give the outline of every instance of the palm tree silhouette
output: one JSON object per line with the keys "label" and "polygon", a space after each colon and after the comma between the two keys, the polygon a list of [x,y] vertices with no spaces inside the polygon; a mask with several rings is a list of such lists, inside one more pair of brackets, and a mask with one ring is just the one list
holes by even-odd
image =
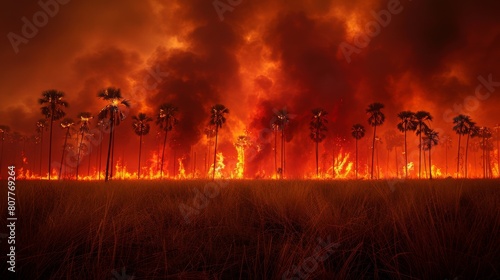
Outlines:
{"label": "palm tree silhouette", "polygon": [[290,117],[287,110],[285,109],[281,109],[276,112],[276,116],[277,118],[275,122],[277,125],[279,130],[281,130],[281,166],[278,173],[281,175],[281,178],[284,178],[285,170],[285,140],[285,129],[290,119]]}
{"label": "palm tree silhouette", "polygon": [[109,124],[106,120],[102,119],[100,120],[98,120],[97,125],[101,132],[99,134],[100,138],[99,139],[99,152],[97,168],[98,168],[98,179],[99,181],[101,177],[101,173],[102,155],[102,144],[103,140],[102,131],[104,131],[107,127]]}
{"label": "palm tree silhouette", "polygon": [[437,132],[432,129],[428,129],[424,132],[425,136],[423,138],[424,150],[428,150],[429,156],[429,169],[430,179],[432,179],[432,164],[431,159],[432,147],[438,145],[439,141],[439,133]]}
{"label": "palm tree silhouette", "polygon": [[454,124],[453,130],[459,135],[458,146],[457,167],[457,178],[459,177],[460,169],[460,152],[461,136],[464,135],[469,134],[469,129],[471,121],[470,117],[465,115],[461,114],[452,119]]}
{"label": "palm tree silhouette", "polygon": [[8,126],[4,125],[0,125],[0,131],[1,143],[0,160],[0,173],[2,169],[3,157],[3,153],[5,137],[10,131],[10,129]]}
{"label": "palm tree silhouette", "polygon": [[105,101],[109,102],[98,114],[98,120],[102,120],[107,119],[110,126],[110,133],[108,149],[106,165],[105,178],[106,183],[112,175],[109,171],[110,163],[112,164],[112,160],[111,153],[113,146],[115,132],[114,127],[119,125],[126,117],[124,113],[120,110],[119,106],[122,105],[128,108],[130,105],[129,101],[123,99],[120,89],[111,87],[109,87],[100,91],[99,91],[97,96]]}
{"label": "palm tree silhouette", "polygon": [[70,130],[74,124],[74,121],[70,118],[66,118],[61,121],[60,125],[62,129],[66,129],[65,140],[64,139],[63,149],[60,166],[59,175],[59,181],[62,177],[62,170],[64,163],[64,158],[65,152],[67,148],[67,140],[70,135]]}
{"label": "palm tree silhouette", "polygon": [[480,127],[476,126],[476,123],[472,121],[470,121],[466,124],[468,125],[468,130],[466,143],[465,160],[465,178],[468,178],[468,158],[469,142],[469,138],[474,138],[479,136],[479,128]]}
{"label": "palm tree silhouette", "polygon": [[139,113],[137,116],[133,116],[132,119],[134,120],[133,125],[133,129],[136,134],[139,135],[140,139],[139,151],[138,166],[137,179],[141,178],[140,177],[141,156],[142,148],[142,138],[143,136],[148,134],[150,130],[150,126],[149,121],[150,123],[153,119],[152,118],[143,113]]}
{"label": "palm tree silhouette", "polygon": [[491,129],[487,127],[480,127],[478,130],[478,135],[482,140],[480,145],[482,149],[483,154],[482,156],[483,174],[483,178],[489,178],[491,174],[491,168],[490,151],[493,150],[493,143],[489,140],[491,140],[493,134]]}
{"label": "palm tree silhouette", "polygon": [[419,137],[419,179],[421,178],[422,152],[422,135],[426,133],[424,132],[429,129],[429,127],[426,122],[432,121],[432,117],[429,112],[423,111],[418,111],[415,113],[416,129],[416,133]]}
{"label": "palm tree silhouette", "polygon": [[277,158],[277,136],[279,128],[279,125],[276,119],[274,122],[272,122],[271,126],[273,130],[274,138],[274,170],[275,176],[277,179],[278,175]]}
{"label": "palm tree silhouette", "polygon": [[373,179],[374,167],[375,146],[376,136],[376,128],[384,123],[385,119],[385,115],[380,110],[384,108],[384,105],[380,103],[371,103],[366,110],[366,111],[369,116],[368,121],[369,125],[374,127],[374,131],[372,145],[372,153],[371,174],[371,179]]}
{"label": "palm tree silhouette", "polygon": [[215,104],[211,109],[211,114],[210,125],[213,125],[215,128],[215,140],[214,155],[213,176],[213,180],[215,179],[216,161],[217,152],[218,132],[219,128],[222,128],[222,126],[226,121],[226,119],[224,115],[229,113],[229,110],[224,105],[220,104]]}
{"label": "palm tree silhouette", "polygon": [[159,108],[159,114],[158,112],[156,123],[165,133],[163,144],[160,172],[160,178],[163,178],[163,171],[165,151],[166,144],[167,140],[168,132],[172,130],[174,126],[178,123],[178,120],[174,117],[178,111],[177,107],[169,103],[164,103]]}
{"label": "palm tree silhouette", "polygon": [[310,137],[316,144],[315,151],[316,149],[316,176],[319,177],[319,167],[318,163],[319,159],[319,149],[318,147],[320,142],[322,142],[325,138],[327,129],[326,124],[329,122],[326,118],[327,112],[321,108],[317,108],[312,110],[312,119],[310,123]]}
{"label": "palm tree silhouette", "polygon": [[355,138],[356,146],[356,157],[355,174],[357,180],[358,178],[358,140],[359,140],[365,136],[365,128],[360,124],[356,124],[352,126],[352,130],[351,133],[354,138]]}
{"label": "palm tree silhouette", "polygon": [[78,147],[77,157],[76,174],[76,180],[78,180],[81,151],[81,147],[82,149],[84,135],[89,133],[90,130],[89,125],[90,119],[94,118],[90,112],[82,112],[77,116],[80,120],[79,122],[80,126],[79,129],[79,133],[81,136],[81,138],[77,145]]}
{"label": "palm tree silhouette", "polygon": [[405,133],[404,134],[404,142],[405,164],[405,177],[408,178],[408,162],[407,141],[407,131],[415,131],[417,127],[417,121],[415,115],[415,113],[411,111],[403,111],[398,114],[398,119],[399,117],[400,121],[397,125],[398,130]]}
{"label": "palm tree silhouette", "polygon": [[39,104],[42,105],[41,110],[46,119],[50,119],[49,153],[48,162],[48,178],[50,181],[51,173],[52,147],[52,134],[53,122],[58,120],[65,116],[65,111],[64,113],[63,108],[68,107],[68,103],[63,100],[64,92],[52,89],[42,92],[42,97],[38,101]]}
{"label": "palm tree silhouette", "polygon": [[36,131],[40,136],[40,156],[39,171],[39,175],[42,176],[42,169],[43,151],[43,135],[44,130],[47,130],[47,123],[46,119],[40,119],[36,124]]}

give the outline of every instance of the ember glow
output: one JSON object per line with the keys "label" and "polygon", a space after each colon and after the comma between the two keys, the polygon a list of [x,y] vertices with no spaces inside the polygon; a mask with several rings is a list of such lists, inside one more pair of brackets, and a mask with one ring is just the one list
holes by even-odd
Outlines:
{"label": "ember glow", "polygon": [[[51,179],[104,180],[109,141],[113,146],[110,167],[111,179],[192,179],[211,178],[214,170],[216,178],[287,178],[354,179],[356,164],[355,140],[351,134],[351,126],[358,123],[365,127],[366,135],[358,141],[358,179],[405,178],[426,178],[461,177],[499,177],[500,71],[500,23],[497,19],[500,1],[487,0],[478,5],[470,1],[331,1],[158,1],[43,1],[37,2],[8,1],[0,21],[4,36],[0,48],[3,70],[0,79],[1,108],[0,115],[2,148],[0,174],[5,178],[7,164],[17,165],[19,179],[49,179],[50,118],[43,115],[37,102],[44,90],[55,89],[65,93],[65,118],[77,120],[72,128],[60,125],[64,118],[54,121],[52,131]],[[398,130],[398,112],[428,111],[433,118],[425,124],[439,134],[440,143],[427,145],[414,131],[408,130],[405,149],[404,133]],[[325,137],[319,144],[316,161],[316,144],[310,137],[311,110],[321,108],[328,112]],[[161,104],[172,104],[178,108],[177,121],[163,144],[166,131],[155,124]],[[214,167],[215,136],[210,125],[211,107],[221,103],[229,109],[225,123],[218,129],[216,162]],[[109,126],[99,122],[98,113],[107,105],[120,108],[122,114],[110,142]],[[453,117],[468,115],[476,128],[489,128],[460,136],[453,129]],[[375,129],[369,125],[366,107],[376,102],[382,103],[385,122]],[[150,131],[141,138],[134,132],[132,118],[140,113],[152,118]],[[97,98],[97,92],[109,87],[119,88],[131,107],[121,106],[121,99],[106,101]],[[279,129],[279,112],[287,112],[288,121]],[[77,130],[82,123],[88,124],[88,130]],[[47,15],[46,23],[42,21],[39,10]]]}

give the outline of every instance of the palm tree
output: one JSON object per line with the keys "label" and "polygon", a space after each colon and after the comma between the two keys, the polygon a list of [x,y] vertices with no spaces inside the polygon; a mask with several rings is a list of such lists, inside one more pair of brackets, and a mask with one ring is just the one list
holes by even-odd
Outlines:
{"label": "palm tree", "polygon": [[167,140],[168,132],[171,131],[178,121],[175,116],[178,111],[177,107],[169,103],[164,103],[159,108],[159,112],[157,116],[156,124],[159,125],[160,129],[164,130],[165,134],[163,144],[160,172],[160,178],[164,177],[163,176],[163,170],[165,151],[166,144]]}
{"label": "palm tree", "polygon": [[229,113],[229,110],[224,105],[220,104],[217,104],[211,107],[211,114],[210,125],[213,125],[215,128],[215,140],[214,155],[213,176],[213,180],[215,179],[216,161],[217,152],[218,132],[219,128],[222,128],[222,126],[226,121],[225,114]]}
{"label": "palm tree", "polygon": [[432,147],[438,145],[439,141],[439,133],[435,131],[432,129],[427,129],[424,133],[425,133],[425,135],[423,139],[424,149],[424,150],[428,150],[429,154],[429,169],[430,179],[432,179],[432,166],[431,159]]}
{"label": "palm tree", "polygon": [[398,119],[399,117],[400,121],[397,125],[398,130],[405,133],[404,134],[404,142],[405,164],[405,177],[408,178],[408,162],[407,141],[407,131],[415,131],[417,127],[417,121],[415,115],[415,113],[411,111],[403,111],[398,114]]}
{"label": "palm tree", "polygon": [[2,169],[3,157],[3,152],[5,137],[10,131],[10,129],[8,126],[4,125],[0,125],[1,144],[0,159],[0,173]]}
{"label": "palm tree", "polygon": [[325,133],[327,130],[326,124],[328,123],[326,116],[328,113],[324,110],[320,108],[312,109],[312,119],[310,123],[310,131],[311,129],[310,137],[316,144],[316,176],[319,177],[319,164],[318,166],[319,156],[318,147],[320,142],[321,142],[325,139],[326,135]]}
{"label": "palm tree", "polygon": [[79,131],[81,138],[79,142],[78,143],[77,162],[76,169],[76,180],[78,180],[79,168],[80,162],[81,148],[83,143],[83,139],[85,134],[89,133],[89,125],[90,119],[94,118],[90,112],[83,112],[76,116],[80,119],[79,124],[80,124]]}
{"label": "palm tree", "polygon": [[110,133],[106,165],[105,178],[106,183],[112,175],[109,172],[110,161],[112,161],[111,155],[111,151],[113,147],[114,136],[115,134],[114,130],[114,126],[118,126],[126,117],[124,113],[120,110],[119,106],[122,105],[126,107],[130,107],[130,103],[122,97],[120,89],[111,87],[109,87],[100,91],[99,91],[97,96],[105,101],[109,102],[98,114],[98,120],[102,120],[107,119],[110,126]]}
{"label": "palm tree", "polygon": [[290,119],[289,115],[286,109],[282,109],[278,111],[277,110],[276,116],[277,118],[276,123],[278,127],[279,130],[281,130],[281,164],[280,171],[277,173],[281,174],[281,178],[283,178],[285,173],[285,129]]}
{"label": "palm tree", "polygon": [[49,142],[48,174],[48,178],[50,181],[51,173],[52,147],[52,134],[53,122],[58,120],[65,116],[65,111],[64,113],[63,108],[68,107],[68,103],[62,99],[66,93],[52,89],[42,92],[42,97],[38,101],[39,104],[42,105],[41,110],[46,119],[50,119]]}
{"label": "palm tree", "polygon": [[70,135],[70,130],[74,124],[74,121],[70,118],[66,118],[61,121],[60,125],[62,129],[66,129],[65,140],[64,139],[63,149],[60,166],[59,175],[59,181],[62,177],[62,170],[64,163],[64,158],[65,152],[67,148],[67,140]]}
{"label": "palm tree", "polygon": [[457,167],[457,178],[459,177],[460,169],[460,152],[461,136],[464,135],[469,134],[469,125],[471,121],[470,117],[465,115],[461,114],[452,119],[454,124],[453,130],[458,134],[459,137],[458,142],[458,146]]}
{"label": "palm tree", "polygon": [[356,162],[355,171],[356,179],[358,179],[358,140],[359,140],[365,136],[365,128],[360,124],[356,124],[352,126],[352,129],[351,133],[354,138],[355,138],[356,146]]}
{"label": "palm tree", "polygon": [[278,176],[277,157],[277,138],[279,127],[278,121],[276,120],[277,121],[272,122],[271,126],[273,130],[274,136],[274,172],[277,179]]}
{"label": "palm tree", "polygon": [[372,145],[372,153],[371,174],[371,179],[373,179],[374,167],[374,163],[376,134],[376,128],[384,123],[385,119],[385,115],[380,110],[384,108],[384,105],[380,103],[371,103],[366,110],[366,111],[369,116],[368,121],[369,125],[374,127],[374,131]]}
{"label": "palm tree", "polygon": [[479,127],[477,127],[475,122],[470,121],[467,123],[468,129],[467,138],[466,142],[465,161],[465,178],[468,178],[468,154],[469,142],[469,138],[474,138],[478,136],[479,136]]}
{"label": "palm tree", "polygon": [[107,127],[109,124],[108,122],[103,119],[99,120],[98,119],[97,126],[101,132],[99,133],[100,137],[99,146],[99,152],[97,168],[98,168],[98,178],[100,181],[101,176],[101,172],[102,156],[102,144],[103,140],[102,131],[104,131]]}
{"label": "palm tree", "polygon": [[429,129],[429,127],[426,122],[432,121],[432,117],[429,112],[423,111],[418,111],[415,113],[416,129],[416,133],[419,137],[419,179],[421,178],[422,152],[422,134],[425,134],[425,131]]}
{"label": "palm tree", "polygon": [[490,167],[491,163],[490,158],[490,151],[493,150],[493,143],[489,140],[491,140],[493,134],[491,129],[487,127],[480,127],[478,130],[478,135],[482,140],[480,145],[482,149],[483,153],[482,157],[483,163],[482,162],[483,168],[483,178],[491,177],[490,176]]}
{"label": "palm tree", "polygon": [[141,155],[142,149],[142,138],[143,136],[148,134],[150,130],[150,126],[149,121],[150,123],[153,119],[149,117],[145,114],[140,112],[137,116],[133,116],[132,119],[134,120],[133,125],[134,132],[140,137],[139,153],[137,179],[141,178],[140,177]]}

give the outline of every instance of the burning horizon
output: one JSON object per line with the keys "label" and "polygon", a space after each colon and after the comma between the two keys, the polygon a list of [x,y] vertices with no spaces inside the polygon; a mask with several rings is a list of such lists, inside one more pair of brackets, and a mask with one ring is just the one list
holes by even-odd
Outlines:
{"label": "burning horizon", "polygon": [[[310,138],[309,124],[312,109],[320,107],[329,112],[326,137],[319,145],[319,167],[323,177],[354,178],[355,142],[351,134],[351,125],[359,123],[366,127],[366,136],[359,141],[359,170],[363,177],[370,172],[372,129],[367,122],[366,107],[373,102],[383,102],[386,122],[377,129],[377,170],[382,178],[403,176],[402,147],[399,142],[396,150],[387,146],[392,135],[404,136],[396,127],[398,113],[405,110],[430,112],[433,117],[431,127],[453,141],[447,149],[442,141],[432,151],[435,175],[453,175],[456,170],[458,135],[452,131],[451,119],[459,114],[469,115],[477,125],[493,128],[499,124],[500,38],[500,22],[496,19],[500,4],[496,1],[484,1],[481,6],[467,1],[338,1],[191,1],[125,1],[89,2],[44,0],[30,3],[8,2],[1,20],[1,31],[6,35],[0,46],[4,70],[0,78],[0,86],[3,104],[0,110],[0,124],[9,126],[12,132],[2,154],[3,167],[12,163],[37,175],[47,173],[48,133],[44,134],[42,154],[40,140],[35,140],[37,121],[43,118],[37,101],[44,90],[55,89],[65,92],[66,116],[76,121],[81,112],[92,112],[91,129],[96,127],[98,113],[107,103],[97,98],[98,91],[111,86],[120,88],[124,98],[130,101],[131,107],[125,110],[126,117],[116,130],[113,168],[117,178],[131,176],[137,171],[139,140],[132,127],[132,116],[144,113],[155,119],[161,103],[171,103],[178,107],[178,123],[168,136],[164,171],[167,177],[189,178],[194,171],[202,179],[210,170],[214,152],[204,133],[210,119],[210,108],[215,104],[224,104],[229,110],[227,121],[219,131],[218,146],[220,176],[235,178],[270,178],[275,174],[273,120],[277,111],[286,109],[291,117],[286,129],[286,177],[291,178],[310,178],[315,176],[315,144]],[[143,136],[142,156],[143,176],[157,178],[163,136],[153,120],[149,134]],[[469,148],[470,175],[482,177],[480,140],[472,137]],[[83,176],[96,173],[101,149],[94,145],[89,156],[83,156],[79,167]],[[418,172],[418,136],[409,131],[408,138],[409,163],[412,177]],[[59,126],[62,119],[54,123],[53,146],[53,161],[60,161],[66,131]],[[496,141],[491,156],[493,175],[498,176]],[[78,147],[78,132],[72,132],[67,147]],[[236,145],[239,136],[247,136],[249,144]],[[103,145],[101,162],[104,166],[107,144]],[[47,20],[44,24],[40,11],[45,12]],[[106,144],[108,135],[103,133]]]}

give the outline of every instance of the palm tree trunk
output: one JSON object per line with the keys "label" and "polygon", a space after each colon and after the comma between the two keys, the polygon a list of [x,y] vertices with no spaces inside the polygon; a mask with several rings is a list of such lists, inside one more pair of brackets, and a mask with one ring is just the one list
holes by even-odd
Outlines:
{"label": "palm tree trunk", "polygon": [[318,148],[319,144],[320,143],[316,142],[316,173],[317,177],[319,177],[319,173],[318,160]]}
{"label": "palm tree trunk", "polygon": [[278,177],[277,170],[277,131],[278,130],[274,129],[274,143],[275,141],[274,146],[274,171],[276,178]]}
{"label": "palm tree trunk", "polygon": [[214,155],[213,174],[213,180],[215,180],[216,163],[217,150],[218,134],[218,127],[216,124],[216,128],[215,133],[216,133],[215,138]]}
{"label": "palm tree trunk", "polygon": [[460,150],[461,138],[461,134],[459,134],[458,148],[457,163],[457,178],[459,177],[460,169],[459,170],[460,164]]}
{"label": "palm tree trunk", "polygon": [[421,168],[422,162],[421,158],[422,152],[422,132],[421,127],[420,125],[419,141],[419,180],[421,177]]}
{"label": "palm tree trunk", "polygon": [[285,164],[286,160],[285,153],[285,129],[283,126],[282,135],[282,140],[283,144],[282,145],[282,156],[283,160],[282,167],[282,178],[284,178],[285,172]]}
{"label": "palm tree trunk", "polygon": [[432,170],[431,157],[431,153],[432,143],[430,143],[429,148],[429,172],[430,170],[429,175],[429,177],[432,181]]}
{"label": "palm tree trunk", "polygon": [[64,162],[64,157],[67,143],[67,139],[69,135],[69,127],[68,127],[64,142],[62,155],[61,160],[60,168],[59,173],[59,181],[62,177],[62,170]]}
{"label": "palm tree trunk", "polygon": [[[50,181],[51,177],[51,164],[52,146],[52,131],[54,118],[53,113],[51,115],[50,129],[49,146],[49,155],[48,160],[49,158],[48,169],[48,178]],[[51,111],[53,112],[55,110]]]}
{"label": "palm tree trunk", "polygon": [[163,173],[164,159],[166,143],[168,134],[168,132],[169,131],[165,130],[165,135],[163,145],[162,156],[160,170],[160,179],[164,178],[163,177]]}
{"label": "palm tree trunk", "polygon": [[372,145],[372,155],[371,172],[371,179],[373,179],[374,171],[374,164],[375,150],[375,146],[376,130],[376,126],[377,128],[376,124],[374,127],[374,131]]}
{"label": "palm tree trunk", "polygon": [[468,133],[467,136],[466,144],[465,159],[465,178],[468,178],[468,147],[469,143],[470,133]]}
{"label": "palm tree trunk", "polygon": [[110,118],[111,122],[110,127],[110,135],[108,149],[106,165],[105,176],[105,182],[108,182],[109,178],[109,167],[111,156],[112,145],[114,130],[114,112],[111,112],[111,116]]}
{"label": "palm tree trunk", "polygon": [[140,136],[139,156],[138,161],[138,168],[137,179],[140,179],[140,171],[141,159],[142,143],[142,133]]}
{"label": "palm tree trunk", "polygon": [[98,178],[100,181],[101,173],[101,169],[102,165],[101,167],[102,161],[102,147],[103,137],[101,133],[101,137],[99,145],[99,156],[98,161],[99,159],[98,166]]}
{"label": "palm tree trunk", "polygon": [[42,170],[43,154],[43,129],[42,127],[41,135],[40,152],[40,159],[39,174],[41,178],[42,176]]}
{"label": "palm tree trunk", "polygon": [[358,141],[357,137],[355,141],[356,143],[356,166],[355,171],[356,179],[358,179]]}
{"label": "palm tree trunk", "polygon": [[427,151],[423,150],[423,161],[424,169],[423,167],[424,175],[426,178],[427,176],[427,169],[426,152]]}
{"label": "palm tree trunk", "polygon": [[76,175],[76,180],[78,180],[79,170],[80,161],[81,147],[83,140],[84,133],[82,131],[81,135],[81,139],[78,144],[78,153],[77,158]]}

